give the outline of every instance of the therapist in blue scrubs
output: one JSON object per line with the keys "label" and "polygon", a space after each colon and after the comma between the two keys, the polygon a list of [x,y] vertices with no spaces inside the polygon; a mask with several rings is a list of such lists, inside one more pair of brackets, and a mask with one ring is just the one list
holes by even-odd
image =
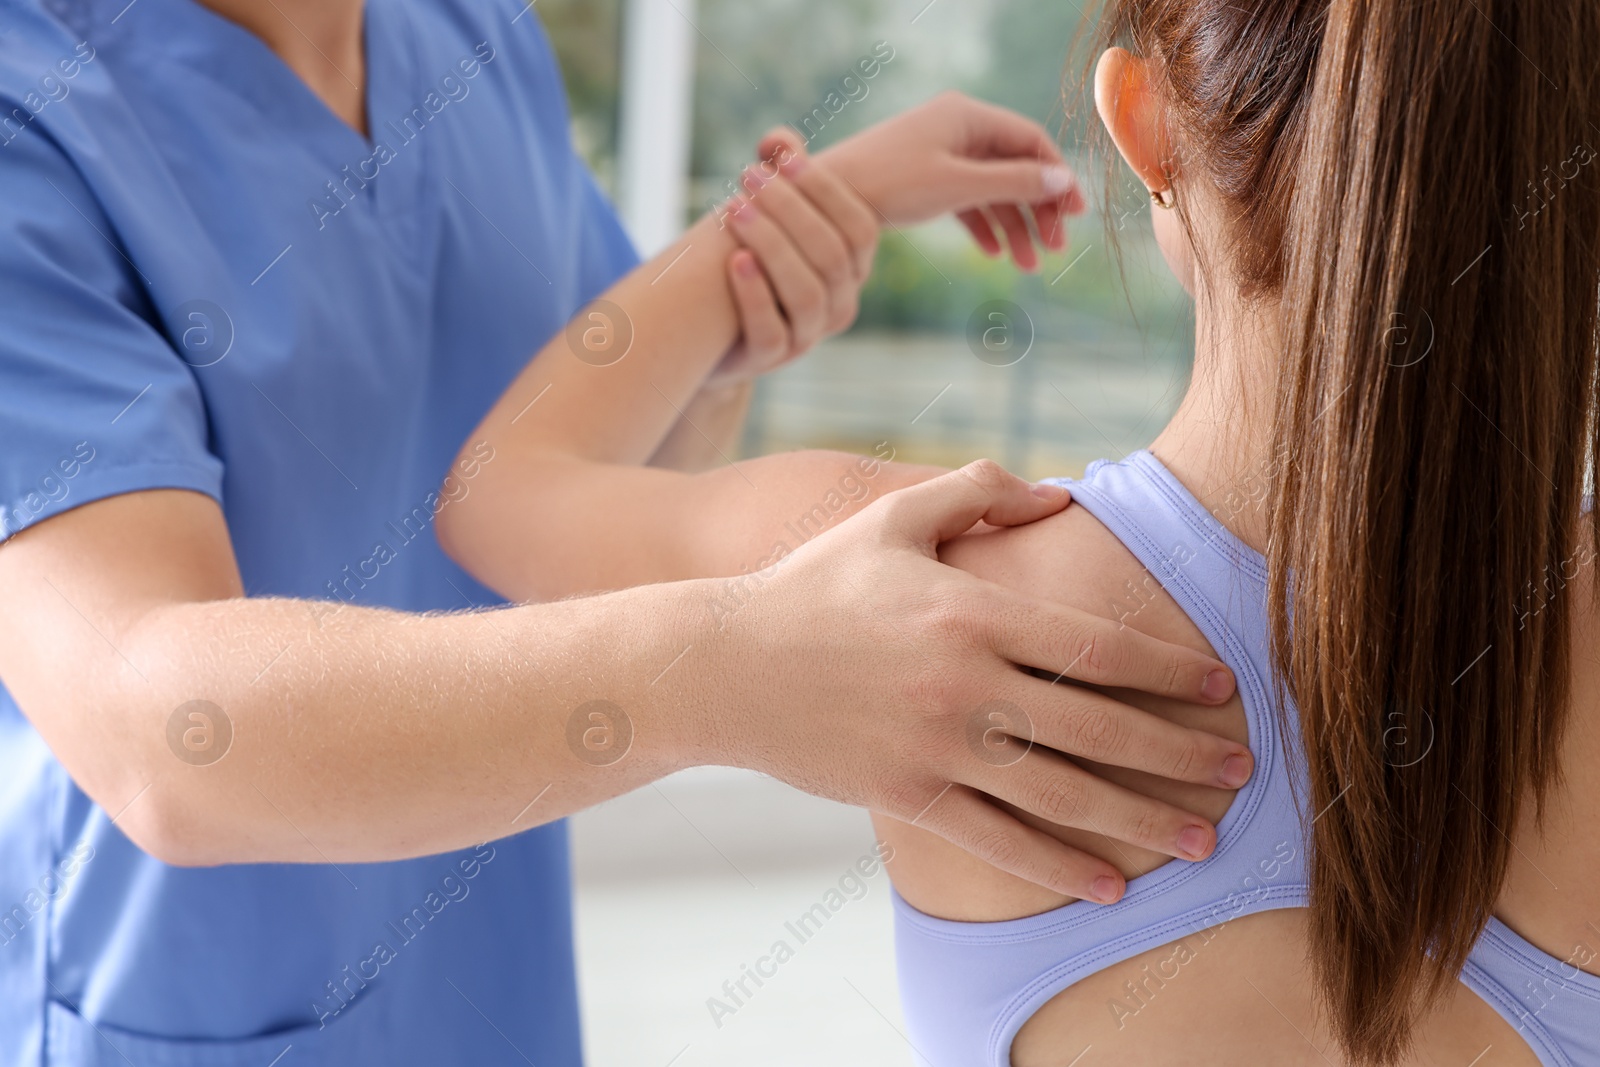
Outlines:
{"label": "therapist in blue scrubs", "polygon": [[[943,794],[960,759],[903,751],[907,728],[945,730],[959,756],[966,712],[1019,677],[1011,661],[1062,670],[1075,658],[1062,633],[1093,637],[1103,653],[1073,675],[1220,702],[1229,683],[1209,657],[1136,639],[940,566],[931,546],[977,521],[1025,523],[1065,504],[987,466],[908,488],[816,540],[769,582],[743,624],[719,629],[703,608],[717,589],[688,581],[553,603],[507,606],[442,552],[434,522],[497,460],[493,440],[461,444],[526,364],[582,307],[637,266],[631,246],[570,145],[561,81],[536,17],[511,0],[0,0],[0,710],[0,1064],[180,1066],[581,1062],[564,815],[693,763],[757,764],[845,800]],[[655,367],[660,397],[684,418],[643,457],[730,408],[724,371],[792,355],[808,313],[792,297],[809,241],[850,228],[822,209],[814,231],[740,251],[731,227],[701,226],[678,261],[645,264],[662,308],[635,307],[629,366]],[[1037,144],[1021,143],[969,163],[963,177],[1057,215],[1077,197]],[[978,849],[1004,848],[1038,880],[1074,886],[1067,860],[993,811],[942,830]],[[1074,715],[1071,693],[1030,679],[1024,701],[1034,717]],[[814,688],[749,695],[730,680],[774,676],[778,666],[817,678]],[[596,450],[627,429],[551,393],[546,410],[589,414]],[[606,363],[581,343],[559,357]],[[1012,120],[971,112],[974,128]],[[942,207],[971,210],[970,189]]]}

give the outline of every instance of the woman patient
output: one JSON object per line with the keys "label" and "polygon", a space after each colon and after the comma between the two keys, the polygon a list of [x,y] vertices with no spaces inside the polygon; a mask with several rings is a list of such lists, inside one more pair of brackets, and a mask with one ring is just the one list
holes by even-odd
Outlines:
{"label": "woman patient", "polygon": [[[1000,700],[977,710],[971,760],[985,762],[993,803],[1103,866],[1111,907],[1073,899],[987,865],[928,829],[939,807],[972,798],[941,794],[913,819],[875,818],[893,858],[904,1011],[920,1059],[939,1067],[1061,1067],[1098,1064],[1600,1065],[1600,631],[1594,574],[1595,525],[1583,502],[1596,439],[1600,178],[1589,165],[1600,130],[1600,5],[1588,0],[1108,0],[1093,93],[1105,131],[1153,199],[1152,224],[1168,264],[1196,301],[1196,360],[1187,397],[1147,451],[1089,468],[1067,510],[1030,526],[970,534],[944,546],[958,566],[1220,657],[1237,675],[1237,694],[1222,712],[1114,692],[1157,716],[1249,744],[1255,775],[1237,792],[1076,760],[1105,779],[1151,798],[1149,827],[1114,821],[1092,779],[1052,776],[1068,757],[1038,742],[1022,712]],[[847,464],[813,452],[741,463],[749,478],[672,482],[667,500],[695,500],[693,522],[616,492],[616,526],[649,525],[658,546],[691,529],[695,550],[630,559],[630,581],[736,573]],[[511,597],[563,591],[561,573],[598,575],[572,537],[525,523],[541,550],[455,547],[459,559]],[[1114,752],[1132,742],[1110,718],[1066,749]],[[1044,815],[1003,803],[1058,781]],[[929,476],[890,467],[879,489]],[[469,506],[491,508],[501,496],[480,487]],[[1179,832],[1181,810],[1215,824]]]}
{"label": "woman patient", "polygon": [[[1074,903],[977,863],[924,830],[878,816],[879,833],[894,847],[901,981],[912,1043],[935,1065],[1200,1064],[1600,1064],[1600,624],[1596,614],[1593,525],[1582,504],[1594,433],[1600,185],[1588,171],[1600,108],[1592,48],[1600,22],[1589,0],[1474,5],[1393,0],[1113,0],[1094,82],[1097,111],[1122,157],[1152,193],[1155,234],[1168,264],[1196,300],[1197,349],[1192,384],[1178,412],[1145,452],[1089,468],[1068,511],[1034,525],[949,543],[949,561],[1219,654],[1239,679],[1229,724],[1257,757],[1256,777],[1235,793],[1104,769],[1101,774],[1219,821],[1215,854],[1194,866],[1020,816],[1118,866],[1131,880],[1118,906]],[[990,757],[1024,776],[1039,755],[1001,709],[990,737]],[[1195,719],[1197,711],[1130,698],[1158,713]]]}

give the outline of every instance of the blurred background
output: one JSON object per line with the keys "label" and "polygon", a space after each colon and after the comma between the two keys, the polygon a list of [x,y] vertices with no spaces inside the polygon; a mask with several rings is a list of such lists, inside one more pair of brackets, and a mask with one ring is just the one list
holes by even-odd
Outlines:
{"label": "blurred background", "polygon": [[[767,128],[809,120],[812,152],[950,87],[1014,108],[1048,125],[1089,189],[1094,211],[1071,226],[1069,247],[1031,276],[982,256],[953,222],[885,234],[856,327],[758,386],[744,443],[746,455],[811,446],[869,452],[887,441],[899,459],[953,465],[989,455],[1024,476],[1077,475],[1093,457],[1119,457],[1148,443],[1183,395],[1192,354],[1192,322],[1186,298],[1163,266],[1149,233],[1148,202],[1122,188],[1107,210],[1102,159],[1086,155],[1083,73],[1091,58],[1077,37],[1084,14],[1073,0],[539,0],[536,7],[563,63],[578,144],[646,255],[723,197]],[[880,869],[803,944],[787,925],[827,896],[874,842],[866,815],[802,795],[757,774],[714,768],[678,775],[573,820],[580,967],[589,1055],[596,1067],[734,1064],[915,1064],[920,1059],[904,1035],[896,1001],[888,881]],[[744,975],[781,940],[795,952],[759,985]],[[878,75],[864,80],[855,65],[869,55],[881,60]],[[1122,256],[1107,246],[1107,213]]]}

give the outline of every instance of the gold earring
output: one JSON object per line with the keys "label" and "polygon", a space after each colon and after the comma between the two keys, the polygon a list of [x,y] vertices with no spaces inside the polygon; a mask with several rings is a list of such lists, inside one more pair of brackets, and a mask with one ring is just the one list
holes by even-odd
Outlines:
{"label": "gold earring", "polygon": [[1174,209],[1176,201],[1174,187],[1170,185],[1164,190],[1150,189],[1149,195],[1153,204],[1157,207],[1168,210]]}

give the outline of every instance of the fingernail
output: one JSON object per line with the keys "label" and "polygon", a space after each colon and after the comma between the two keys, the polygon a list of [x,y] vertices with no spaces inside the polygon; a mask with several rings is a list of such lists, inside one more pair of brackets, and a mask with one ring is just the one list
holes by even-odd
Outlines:
{"label": "fingernail", "polygon": [[1118,880],[1108,876],[1102,876],[1095,879],[1091,887],[1092,899],[1103,904],[1110,904],[1116,902],[1120,894]]}
{"label": "fingernail", "polygon": [[748,200],[740,198],[734,205],[729,213],[731,218],[742,223],[747,222],[754,217],[756,210],[753,204]]}
{"label": "fingernail", "polygon": [[1249,780],[1252,770],[1252,761],[1244,755],[1236,754],[1227,757],[1224,761],[1219,779],[1223,786],[1227,788],[1239,788]]}
{"label": "fingernail", "polygon": [[1203,827],[1191,825],[1182,830],[1177,837],[1177,846],[1181,854],[1191,860],[1200,860],[1205,853],[1208,842],[1208,833]]}
{"label": "fingernail", "polygon": [[1209,672],[1204,678],[1201,689],[1202,696],[1209,701],[1219,702],[1228,698],[1234,693],[1234,684],[1231,672],[1224,669],[1217,669]]}
{"label": "fingernail", "polygon": [[757,276],[759,272],[754,256],[749,254],[745,254],[736,258],[735,269],[742,277],[751,278]]}
{"label": "fingernail", "polygon": [[1032,493],[1039,498],[1049,501],[1056,501],[1069,492],[1065,487],[1049,483],[1040,482],[1032,485]]}
{"label": "fingernail", "polygon": [[809,164],[806,158],[796,153],[791,153],[780,159],[778,164],[780,172],[789,177],[797,177],[806,170]]}
{"label": "fingernail", "polygon": [[1041,177],[1043,187],[1046,193],[1052,195],[1059,195],[1074,187],[1076,183],[1076,178],[1072,170],[1064,165],[1053,164],[1043,168]]}

